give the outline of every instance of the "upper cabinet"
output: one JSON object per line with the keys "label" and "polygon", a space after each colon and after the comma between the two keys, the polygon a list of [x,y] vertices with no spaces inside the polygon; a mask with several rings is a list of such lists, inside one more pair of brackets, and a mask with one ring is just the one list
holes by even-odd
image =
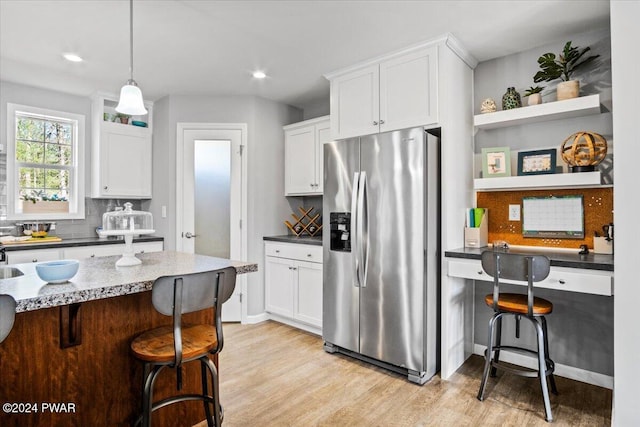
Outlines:
{"label": "upper cabinet", "polygon": [[438,122],[438,45],[414,48],[372,61],[368,63],[332,73],[326,76],[330,81],[331,134],[334,140],[417,126],[433,124]]}
{"label": "upper cabinet", "polygon": [[313,195],[322,195],[323,191],[323,143],[331,141],[329,116],[323,117],[293,124],[283,127],[285,138],[285,196]]}
{"label": "upper cabinet", "polygon": [[[92,97],[92,147],[91,198],[113,198],[148,199],[152,197],[152,114],[153,103],[144,102],[149,115],[129,117],[126,124],[121,122],[116,116],[115,107],[118,101],[117,95],[98,93]],[[134,121],[138,124],[146,123],[147,127],[134,125]]]}

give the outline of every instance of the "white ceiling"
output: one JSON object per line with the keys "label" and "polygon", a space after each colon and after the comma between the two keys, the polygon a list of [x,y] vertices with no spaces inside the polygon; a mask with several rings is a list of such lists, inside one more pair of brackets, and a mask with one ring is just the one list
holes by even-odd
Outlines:
{"label": "white ceiling", "polygon": [[[569,35],[609,26],[609,2],[601,0],[525,1],[220,1],[194,0],[134,0],[134,76],[147,99],[156,100],[168,94],[255,95],[300,107],[328,100],[328,84],[322,74],[449,32],[453,34],[476,59],[483,61],[560,40]],[[87,96],[96,90],[117,92],[129,76],[129,2],[125,0],[0,0],[0,79]],[[62,52],[75,52],[86,60],[76,65],[61,58]],[[261,82],[251,79],[251,71],[263,69],[269,77]]]}

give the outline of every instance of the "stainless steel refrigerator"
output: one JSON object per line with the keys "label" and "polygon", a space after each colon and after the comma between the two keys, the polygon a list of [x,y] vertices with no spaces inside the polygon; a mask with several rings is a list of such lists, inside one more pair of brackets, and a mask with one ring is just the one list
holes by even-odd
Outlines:
{"label": "stainless steel refrigerator", "polygon": [[410,381],[422,384],[432,377],[439,368],[439,202],[440,194],[439,171],[439,138],[421,127],[331,142],[324,145],[324,181],[323,214],[326,223],[323,238],[323,337],[325,351],[343,353],[407,375]]}

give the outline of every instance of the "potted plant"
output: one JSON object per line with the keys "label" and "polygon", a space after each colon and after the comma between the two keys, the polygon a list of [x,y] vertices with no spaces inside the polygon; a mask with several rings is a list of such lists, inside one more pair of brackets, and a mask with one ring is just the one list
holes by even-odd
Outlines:
{"label": "potted plant", "polygon": [[131,116],[126,114],[121,113],[117,113],[116,116],[120,123],[124,124],[128,124],[129,120]]}
{"label": "potted plant", "polygon": [[524,96],[528,97],[528,105],[534,105],[541,104],[542,102],[542,98],[541,93],[545,87],[543,86],[537,86],[533,87],[534,86],[531,87],[525,91]]}
{"label": "potted plant", "polygon": [[572,45],[572,41],[568,41],[565,45],[563,51],[557,56],[553,53],[546,53],[537,60],[541,70],[536,73],[534,77],[534,82],[537,83],[544,81],[548,82],[558,79],[563,81],[557,85],[557,100],[563,100],[578,97],[579,93],[579,81],[572,79],[573,74],[579,69],[590,63],[601,55],[583,56],[590,50],[590,46],[582,49]]}
{"label": "potted plant", "polygon": [[66,197],[55,194],[49,197],[44,191],[35,191],[35,190],[30,193],[21,195],[22,202],[22,213],[69,213],[69,203]]}

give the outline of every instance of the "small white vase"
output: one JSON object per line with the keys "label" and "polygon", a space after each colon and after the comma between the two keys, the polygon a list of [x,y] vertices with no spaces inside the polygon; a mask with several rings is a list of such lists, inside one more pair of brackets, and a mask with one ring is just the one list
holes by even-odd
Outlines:
{"label": "small white vase", "polygon": [[577,98],[579,95],[579,80],[571,80],[569,81],[563,81],[557,85],[557,101],[568,99]]}
{"label": "small white vase", "polygon": [[542,103],[542,98],[541,93],[535,93],[528,96],[528,104],[529,106],[533,105],[537,105]]}

